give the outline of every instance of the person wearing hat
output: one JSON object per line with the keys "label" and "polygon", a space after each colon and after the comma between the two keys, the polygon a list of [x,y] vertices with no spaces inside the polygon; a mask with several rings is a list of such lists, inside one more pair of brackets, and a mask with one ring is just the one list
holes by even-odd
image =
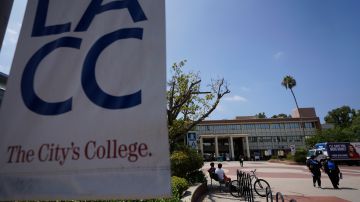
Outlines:
{"label": "person wearing hat", "polygon": [[322,167],[320,162],[316,160],[314,155],[313,154],[307,162],[307,166],[312,174],[313,181],[313,185],[315,188],[317,182],[319,188],[321,188],[321,170],[320,172],[321,167]]}
{"label": "person wearing hat", "polygon": [[340,171],[338,165],[329,157],[327,157],[325,162],[324,165],[324,171],[327,173],[334,188],[335,189],[339,189],[338,184],[339,186],[339,175]]}

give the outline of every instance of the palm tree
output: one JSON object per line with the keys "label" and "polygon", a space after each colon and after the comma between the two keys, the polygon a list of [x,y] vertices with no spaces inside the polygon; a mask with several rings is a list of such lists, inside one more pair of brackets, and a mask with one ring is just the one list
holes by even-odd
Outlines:
{"label": "palm tree", "polygon": [[296,86],[296,81],[292,76],[288,75],[286,76],[285,76],[281,84],[282,85],[287,89],[290,89],[291,92],[295,101],[296,106],[299,113],[299,117],[300,115],[300,113],[298,104],[294,93],[292,89],[292,88]]}
{"label": "palm tree", "polygon": [[305,133],[304,126],[302,122],[301,115],[297,101],[294,93],[292,89],[292,88],[296,86],[296,81],[292,76],[288,75],[286,76],[285,76],[281,84],[282,85],[287,89],[291,89],[290,90],[292,94],[298,111],[300,120],[300,126],[302,129],[303,135],[305,138]]}

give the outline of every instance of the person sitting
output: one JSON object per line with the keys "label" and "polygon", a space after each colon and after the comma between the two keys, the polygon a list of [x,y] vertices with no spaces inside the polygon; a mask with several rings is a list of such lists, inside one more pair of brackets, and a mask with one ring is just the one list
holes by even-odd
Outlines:
{"label": "person sitting", "polygon": [[231,178],[227,177],[225,174],[224,170],[222,169],[222,165],[220,162],[218,165],[218,168],[216,168],[215,172],[217,175],[219,179],[219,181],[226,182],[224,183],[229,183],[231,182]]}
{"label": "person sitting", "polygon": [[215,173],[215,169],[216,170],[214,166],[214,164],[212,161],[210,164],[210,169],[209,167],[208,172],[212,174],[213,173]]}

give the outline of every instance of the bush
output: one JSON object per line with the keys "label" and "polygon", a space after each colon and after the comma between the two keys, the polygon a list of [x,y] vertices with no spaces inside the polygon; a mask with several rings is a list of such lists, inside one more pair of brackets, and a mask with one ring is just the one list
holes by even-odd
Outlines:
{"label": "bush", "polygon": [[201,155],[197,153],[198,152],[194,150],[186,147],[181,149],[183,150],[175,151],[171,154],[170,160],[171,158],[171,170],[172,176],[176,176],[188,179],[192,174],[193,173],[199,170],[203,165],[203,159]]}
{"label": "bush", "polygon": [[303,164],[305,164],[306,160],[307,152],[305,149],[298,149],[295,154],[294,159],[297,162]]}
{"label": "bush", "polygon": [[189,185],[186,179],[180,177],[174,176],[172,176],[171,183],[172,193],[173,197],[180,198],[182,196],[183,192],[187,190],[189,186]]}
{"label": "bush", "polygon": [[207,183],[207,180],[204,174],[201,170],[197,170],[193,172],[188,174],[186,177],[186,178],[190,184],[201,183]]}

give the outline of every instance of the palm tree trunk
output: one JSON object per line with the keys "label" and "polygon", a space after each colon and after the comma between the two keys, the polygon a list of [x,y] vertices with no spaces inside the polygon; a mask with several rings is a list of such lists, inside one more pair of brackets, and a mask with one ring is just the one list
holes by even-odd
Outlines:
{"label": "palm tree trunk", "polygon": [[300,121],[300,126],[302,130],[304,139],[305,142],[305,125],[303,124],[301,115],[299,107],[294,93],[292,89],[290,87],[290,90],[293,96],[299,115]]}
{"label": "palm tree trunk", "polygon": [[296,98],[292,89],[290,87],[290,90],[292,94],[297,108],[299,113],[299,117],[301,117],[298,104]]}

